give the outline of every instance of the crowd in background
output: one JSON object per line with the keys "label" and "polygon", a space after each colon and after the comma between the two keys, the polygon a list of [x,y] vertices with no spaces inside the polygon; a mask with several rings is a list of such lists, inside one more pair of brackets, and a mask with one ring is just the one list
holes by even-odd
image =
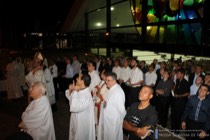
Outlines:
{"label": "crowd in background", "polygon": [[[210,115],[208,110],[210,105],[209,97],[210,81],[210,62],[207,60],[195,60],[191,59],[183,61],[181,59],[164,61],[159,62],[155,57],[152,63],[148,64],[143,60],[137,60],[137,58],[132,57],[121,57],[113,58],[95,55],[86,58],[75,55],[50,58],[46,55],[39,53],[32,58],[25,58],[23,61],[20,56],[16,58],[11,57],[5,69],[7,82],[7,94],[8,100],[15,100],[22,97],[25,93],[27,97],[27,90],[35,81],[41,81],[47,85],[48,84],[46,91],[47,96],[54,111],[56,111],[56,100],[59,100],[59,94],[63,94],[69,88],[69,84],[75,83],[80,73],[89,74],[91,78],[91,80],[89,88],[92,95],[95,106],[94,109],[96,130],[100,122],[99,115],[101,111],[101,106],[107,95],[108,88],[102,88],[108,82],[104,73],[111,72],[116,73],[116,81],[123,90],[125,98],[124,106],[126,110],[134,103],[139,101],[139,92],[143,86],[150,86],[154,90],[153,97],[150,101],[155,108],[158,114],[159,124],[165,127],[170,127],[176,133],[180,133],[179,130],[184,128],[181,123],[187,121],[182,118],[193,114],[200,115],[198,111],[203,111],[206,116],[197,118],[197,120],[191,120],[195,125],[198,121],[200,126],[198,129],[208,132],[210,127],[209,122]],[[204,99],[208,99],[206,104],[203,107],[199,101],[201,109],[194,105],[194,108],[188,105],[193,110],[190,115],[186,113],[186,105],[189,104],[188,100],[195,97],[201,98],[199,93],[203,84],[208,87],[208,89]],[[168,122],[169,116],[171,121],[169,126]],[[37,77],[33,76],[37,73]],[[190,112],[188,107],[188,113]]]}

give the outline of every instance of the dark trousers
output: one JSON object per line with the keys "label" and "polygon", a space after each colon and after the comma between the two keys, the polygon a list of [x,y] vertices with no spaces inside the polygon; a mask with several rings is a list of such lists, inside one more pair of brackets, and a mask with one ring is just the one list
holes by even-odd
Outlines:
{"label": "dark trousers", "polygon": [[125,96],[125,107],[127,110],[128,106],[128,90],[129,92],[128,88],[129,88],[125,83],[121,83],[121,86],[124,92]]}
{"label": "dark trousers", "polygon": [[168,116],[169,106],[170,100],[169,102],[169,97],[165,96],[159,96],[161,95],[157,96],[157,108],[159,120],[159,124],[163,126],[163,127],[167,127]]}
{"label": "dark trousers", "polygon": [[59,96],[58,91],[59,93],[59,87],[58,78],[56,77],[57,78],[53,78],[53,82],[55,91],[55,95],[56,101],[59,100]]}
{"label": "dark trousers", "polygon": [[171,105],[171,126],[172,130],[176,133],[179,133],[179,131],[181,128],[181,118],[183,114],[187,101],[185,98],[174,98]]}
{"label": "dark trousers", "polygon": [[[198,140],[199,138],[199,134],[201,131],[202,130],[205,128],[205,122],[199,122],[192,120],[188,119],[186,122],[186,128],[187,130],[185,135],[187,140]],[[201,140],[205,140],[209,139],[209,133],[208,136],[204,139]]]}
{"label": "dark trousers", "polygon": [[[156,109],[157,105],[157,96],[155,92],[153,94],[153,96],[150,100],[150,103],[153,107],[154,105]],[[152,87],[153,89],[155,91],[155,87]]]}

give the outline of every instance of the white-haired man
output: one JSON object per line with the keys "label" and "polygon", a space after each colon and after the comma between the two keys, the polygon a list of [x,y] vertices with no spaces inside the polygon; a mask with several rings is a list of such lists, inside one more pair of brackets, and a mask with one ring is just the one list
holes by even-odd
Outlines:
{"label": "white-haired man", "polygon": [[22,113],[22,120],[20,124],[17,126],[27,133],[32,136],[33,140],[53,140],[57,139],[55,137],[54,125],[51,107],[49,101],[49,100],[45,95],[46,90],[45,85],[41,82],[36,82],[30,87],[29,92],[29,96],[33,99],[31,103],[27,106],[26,110]]}

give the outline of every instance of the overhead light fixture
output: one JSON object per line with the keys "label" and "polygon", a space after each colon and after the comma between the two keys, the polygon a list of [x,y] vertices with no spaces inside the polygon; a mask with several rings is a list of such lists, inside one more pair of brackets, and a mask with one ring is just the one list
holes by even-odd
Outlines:
{"label": "overhead light fixture", "polygon": [[100,27],[101,25],[102,27],[102,23],[98,22],[97,24],[96,22],[96,26]]}
{"label": "overhead light fixture", "polygon": [[108,36],[109,36],[109,32],[106,32],[105,35]]}
{"label": "overhead light fixture", "polygon": [[114,7],[111,7],[110,10],[113,11],[114,9]]}
{"label": "overhead light fixture", "polygon": [[38,36],[41,37],[44,35],[42,33],[38,33]]}

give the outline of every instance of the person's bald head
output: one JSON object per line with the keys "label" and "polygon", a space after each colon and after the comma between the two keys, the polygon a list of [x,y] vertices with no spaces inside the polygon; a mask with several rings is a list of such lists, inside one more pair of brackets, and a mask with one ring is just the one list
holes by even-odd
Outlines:
{"label": "person's bald head", "polygon": [[44,94],[45,96],[46,89],[45,84],[41,82],[36,82],[30,87],[29,91],[30,97],[34,99],[37,99],[43,96]]}

